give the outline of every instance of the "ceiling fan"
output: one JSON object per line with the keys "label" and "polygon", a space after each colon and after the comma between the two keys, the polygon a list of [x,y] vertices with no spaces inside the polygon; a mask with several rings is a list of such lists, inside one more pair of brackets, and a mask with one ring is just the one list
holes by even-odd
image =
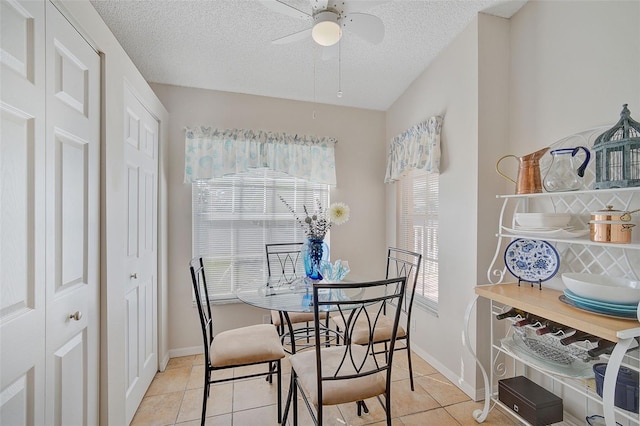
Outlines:
{"label": "ceiling fan", "polygon": [[272,41],[273,44],[287,44],[305,39],[310,35],[315,42],[321,46],[328,47],[336,45],[343,35],[343,30],[350,32],[373,44],[378,44],[383,40],[385,31],[384,24],[380,18],[370,14],[354,11],[352,6],[357,3],[370,7],[378,4],[385,3],[385,1],[378,1],[318,0],[309,0],[311,8],[310,13],[304,10],[299,4],[306,2],[297,1],[297,8],[283,0],[259,0],[267,7],[282,14],[306,20],[310,23],[310,27],[304,30],[281,37]]}

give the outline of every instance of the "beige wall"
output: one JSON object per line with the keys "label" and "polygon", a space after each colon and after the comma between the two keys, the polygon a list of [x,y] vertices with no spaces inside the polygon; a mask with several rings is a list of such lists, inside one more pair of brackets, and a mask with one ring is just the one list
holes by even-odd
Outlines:
{"label": "beige wall", "polygon": [[545,146],[565,136],[593,127],[616,123],[623,103],[628,103],[632,116],[636,121],[640,120],[640,23],[640,1],[536,1],[528,3],[511,20],[511,53],[509,139],[514,153],[523,154]]}
{"label": "beige wall", "polygon": [[[500,205],[494,194],[513,192],[513,186],[498,178],[494,171],[495,162],[500,155],[508,153],[525,154],[577,131],[616,121],[622,104],[629,102],[633,117],[640,117],[640,8],[638,1],[608,2],[530,1],[509,21],[481,14],[413,83],[388,111],[386,141],[408,127],[434,114],[444,114],[442,145],[443,157],[440,190],[440,313],[438,318],[417,309],[416,318],[421,327],[412,337],[415,349],[471,396],[483,387],[474,365],[461,343],[462,317],[466,305],[473,296],[473,285],[487,282],[486,272],[496,247],[497,213]],[[478,317],[481,321],[471,326],[472,343],[477,332],[482,359],[487,359],[487,305],[480,305]],[[387,244],[394,244],[395,193],[393,188],[387,188]]]}
{"label": "beige wall", "polygon": [[[430,116],[438,114],[444,115],[440,182],[439,265],[439,312],[437,317],[416,306],[413,311],[419,326],[411,338],[414,349],[470,395],[475,395],[477,377],[474,360],[464,349],[462,340],[463,314],[473,295],[473,288],[485,273],[486,267],[478,267],[478,260],[489,254],[483,249],[488,243],[495,246],[493,211],[481,213],[479,208],[488,208],[480,203],[479,195],[488,192],[495,194],[500,181],[491,174],[487,175],[484,165],[487,158],[493,158],[504,146],[507,130],[503,114],[507,96],[506,85],[508,70],[508,20],[486,15],[480,15],[425,71],[394,104],[387,113],[387,141],[408,127]],[[395,242],[395,219],[391,214],[387,219],[388,245]],[[395,204],[395,188],[391,185],[387,189],[388,212],[392,212]],[[479,141],[490,141],[482,150]],[[474,320],[470,337],[475,340]],[[484,54],[479,59],[478,51]]]}
{"label": "beige wall", "polygon": [[[197,320],[197,310],[192,306],[190,277],[188,271],[188,263],[191,256],[191,186],[183,183],[184,163],[184,128],[203,125],[219,128],[234,128],[257,129],[322,136],[337,137],[336,156],[337,187],[331,191],[331,200],[346,202],[351,208],[351,221],[332,229],[330,237],[331,259],[348,259],[352,270],[362,277],[373,278],[382,276],[386,254],[384,236],[384,198],[383,185],[386,156],[384,140],[384,112],[322,105],[264,97],[194,89],[154,84],[153,89],[171,114],[168,181],[169,193],[169,301],[169,315],[171,319],[169,334],[169,345],[172,356],[201,352],[202,341]],[[240,304],[216,305],[214,316],[217,331],[262,322],[263,311]]]}

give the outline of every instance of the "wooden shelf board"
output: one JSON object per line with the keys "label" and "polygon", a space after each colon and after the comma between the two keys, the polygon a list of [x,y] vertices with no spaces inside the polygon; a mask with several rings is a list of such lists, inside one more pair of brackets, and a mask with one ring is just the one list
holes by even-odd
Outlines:
{"label": "wooden shelf board", "polygon": [[618,342],[617,332],[638,327],[638,321],[620,319],[594,314],[574,308],[561,302],[558,298],[563,292],[547,288],[539,289],[537,284],[532,287],[527,283],[522,283],[519,287],[516,282],[491,285],[482,285],[475,288],[476,294],[503,304],[515,307],[550,320],[591,334],[613,342]]}

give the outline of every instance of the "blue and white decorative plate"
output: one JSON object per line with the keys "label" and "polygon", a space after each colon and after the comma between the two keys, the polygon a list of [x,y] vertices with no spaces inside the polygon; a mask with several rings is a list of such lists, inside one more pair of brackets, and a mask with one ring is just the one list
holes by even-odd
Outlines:
{"label": "blue and white decorative plate", "polygon": [[537,283],[548,280],[556,274],[560,265],[560,258],[558,253],[554,247],[546,241],[540,240],[524,239],[520,238],[513,241],[508,245],[505,251],[504,258],[505,264],[510,273],[522,281]]}

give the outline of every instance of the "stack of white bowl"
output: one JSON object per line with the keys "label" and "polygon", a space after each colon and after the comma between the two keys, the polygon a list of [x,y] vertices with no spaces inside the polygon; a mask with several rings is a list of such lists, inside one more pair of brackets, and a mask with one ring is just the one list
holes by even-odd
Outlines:
{"label": "stack of white bowl", "polygon": [[572,216],[570,213],[543,213],[515,213],[514,217],[519,229],[528,230],[548,230],[567,229],[567,228]]}

